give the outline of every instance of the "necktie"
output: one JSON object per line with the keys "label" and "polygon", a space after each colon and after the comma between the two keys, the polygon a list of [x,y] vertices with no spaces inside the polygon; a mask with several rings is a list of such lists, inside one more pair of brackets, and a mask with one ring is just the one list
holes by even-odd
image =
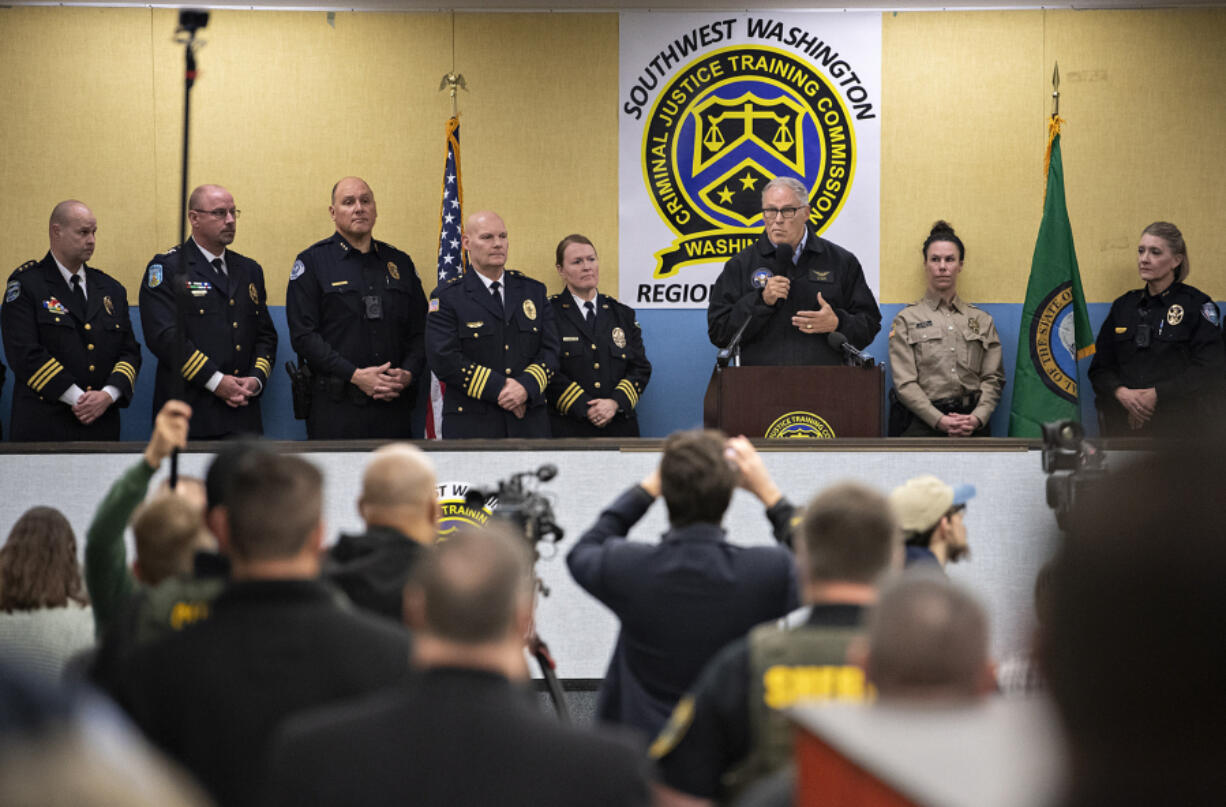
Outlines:
{"label": "necktie", "polygon": [[211,263],[215,270],[219,278],[225,279],[226,275],[224,265],[221,258],[214,258]]}
{"label": "necktie", "polygon": [[71,289],[73,297],[78,308],[83,313],[86,308],[86,298],[81,280],[80,273],[71,275]]}
{"label": "necktie", "polygon": [[594,327],[596,318],[594,304],[592,301],[588,301],[583,304],[586,310],[585,319],[586,322],[589,327]]}
{"label": "necktie", "polygon": [[499,281],[495,281],[490,284],[490,291],[492,296],[499,311],[502,311],[503,307],[503,301],[500,292],[501,285]]}

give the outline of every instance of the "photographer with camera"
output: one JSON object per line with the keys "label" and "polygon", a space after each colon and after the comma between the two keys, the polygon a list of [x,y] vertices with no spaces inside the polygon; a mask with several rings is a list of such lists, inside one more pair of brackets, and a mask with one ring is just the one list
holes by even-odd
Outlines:
{"label": "photographer with camera", "polygon": [[[719,431],[676,432],[666,440],[659,468],[615,499],[569,553],[566,561],[576,582],[613,611],[622,623],[617,643],[599,695],[597,713],[601,720],[629,725],[653,737],[706,662],[725,644],[744,635],[754,625],[781,617],[799,604],[789,530],[794,507],[784,498],[749,441],[743,437],[729,439]],[[748,490],[761,500],[780,546],[741,547],[729,543],[720,524],[737,485]],[[661,494],[668,508],[670,527],[657,545],[626,540],[626,535]]]}

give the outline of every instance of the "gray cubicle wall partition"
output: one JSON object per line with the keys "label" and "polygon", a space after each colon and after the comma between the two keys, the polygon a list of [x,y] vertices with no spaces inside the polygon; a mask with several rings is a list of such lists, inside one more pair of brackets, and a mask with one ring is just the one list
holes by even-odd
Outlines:
{"label": "gray cubicle wall partition", "polygon": [[[767,466],[788,498],[800,504],[823,487],[840,480],[856,479],[886,490],[920,473],[934,473],[952,483],[971,482],[978,490],[965,515],[972,552],[968,561],[949,567],[950,576],[974,590],[991,612],[994,654],[999,658],[1027,647],[1032,623],[1032,586],[1035,573],[1052,552],[1057,539],[1052,515],[1046,504],[1039,452],[1021,441],[989,440],[952,448],[944,440],[925,449],[899,450],[888,441],[835,442],[798,448],[773,444],[763,449]],[[560,451],[545,445],[517,450],[458,450],[443,442],[426,446],[437,465],[440,482],[488,486],[513,473],[552,463],[558,467],[557,478],[539,488],[552,497],[565,538],[558,546],[543,546],[538,572],[551,594],[538,602],[538,626],[556,658],[561,679],[602,678],[618,627],[612,615],[573,583],[565,566],[564,554],[616,495],[648,474],[659,459],[658,440],[628,446]],[[132,453],[0,454],[0,542],[22,511],[38,503],[59,506],[70,519],[82,544],[94,507],[114,479],[141,455]],[[326,474],[325,510],[329,536],[362,528],[355,506],[367,453],[353,450],[316,451],[306,443],[284,444],[319,464]],[[759,503],[745,491],[737,491],[724,523],[730,540],[747,544],[771,542],[771,533]],[[631,540],[656,541],[668,526],[663,502],[657,503],[632,533]],[[182,458],[182,473],[202,475],[212,454],[187,452]]]}

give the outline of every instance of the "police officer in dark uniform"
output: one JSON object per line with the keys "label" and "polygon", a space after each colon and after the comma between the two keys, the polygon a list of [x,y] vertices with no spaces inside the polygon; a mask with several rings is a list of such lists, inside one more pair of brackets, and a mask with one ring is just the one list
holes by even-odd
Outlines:
{"label": "police officer in dark uniform", "polygon": [[550,299],[561,342],[559,368],[547,390],[553,437],[638,437],[640,432],[634,409],[650,378],[651,365],[646,356],[634,310],[611,297],[598,293],[599,263],[594,246],[585,236],[574,234],[562,240],[556,249],[557,269],[567,288]]}
{"label": "police officer in dark uniform", "polygon": [[1206,294],[1183,282],[1190,270],[1185,242],[1177,227],[1167,222],[1155,222],[1144,230],[1138,249],[1138,271],[1146,286],[1116,299],[1098,335],[1095,354],[1088,375],[1093,387],[1104,436],[1154,436],[1191,435],[1204,428],[1215,414],[1215,405],[1222,392],[1222,381],[1226,366],[1218,307]]}
{"label": "police officer in dark uniform", "polygon": [[109,275],[86,265],[95,248],[96,220],[89,208],[74,199],[57,204],[50,218],[50,251],[40,262],[30,261],[16,270],[9,279],[0,316],[5,351],[15,373],[10,434],[13,441],[46,441],[117,440],[121,437],[119,409],[129,405],[142,358],[132,331],[125,288]]}
{"label": "police officer in dark uniform", "polygon": [[357,177],[348,177],[335,184],[329,210],[338,232],[300,253],[291,272],[287,295],[287,317],[293,347],[310,371],[310,410],[306,421],[310,439],[412,438],[411,422],[416,388],[412,386],[424,370],[425,293],[409,255],[371,236],[378,212],[370,185]]}
{"label": "police officer in dark uniform", "polygon": [[[263,271],[257,262],[226,248],[235,238],[238,212],[230,193],[218,185],[197,186],[189,198],[189,220],[193,235],[182,245],[152,258],[140,294],[140,314],[147,345],[158,360],[153,406],[154,418],[172,394],[175,372],[185,379],[183,398],[192,408],[190,439],[219,439],[235,435],[263,433],[259,397],[269,380],[276,355],[277,335],[269,313]],[[185,309],[186,335],[179,335],[176,309],[181,303]]]}
{"label": "police officer in dark uniform", "polygon": [[866,348],[880,328],[881,314],[858,261],[850,252],[816,235],[807,222],[809,191],[794,177],[777,177],[764,187],[762,201],[765,230],[762,238],[730,259],[713,287],[708,313],[708,331],[711,342],[719,348],[727,347],[741,327],[747,325],[740,343],[741,365],[835,365],[843,363],[843,353],[829,345],[827,334],[837,331],[855,348]]}
{"label": "police officer in dark uniform", "polygon": [[509,242],[504,222],[496,213],[485,211],[469,216],[462,242],[475,269],[434,290],[430,301],[426,337],[427,356],[431,370],[445,384],[443,438],[550,437],[545,392],[557,369],[559,343],[552,310],[544,284],[505,268]]}

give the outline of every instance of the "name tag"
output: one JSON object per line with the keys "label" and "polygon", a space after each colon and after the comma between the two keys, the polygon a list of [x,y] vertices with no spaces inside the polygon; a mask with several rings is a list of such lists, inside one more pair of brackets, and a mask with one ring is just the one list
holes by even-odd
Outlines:
{"label": "name tag", "polygon": [[479,328],[484,325],[484,321],[476,321],[474,322],[466,322],[466,327],[474,329]]}
{"label": "name tag", "polygon": [[1124,334],[1128,331],[1126,327],[1115,327],[1114,331],[1117,334]]}
{"label": "name tag", "polygon": [[345,280],[340,281],[331,282],[331,286],[336,287],[348,285],[349,281]]}
{"label": "name tag", "polygon": [[581,339],[577,336],[566,336],[562,337],[562,342],[577,342]]}
{"label": "name tag", "polygon": [[920,322],[913,326],[918,329],[921,328],[926,328],[932,326],[932,320]]}

